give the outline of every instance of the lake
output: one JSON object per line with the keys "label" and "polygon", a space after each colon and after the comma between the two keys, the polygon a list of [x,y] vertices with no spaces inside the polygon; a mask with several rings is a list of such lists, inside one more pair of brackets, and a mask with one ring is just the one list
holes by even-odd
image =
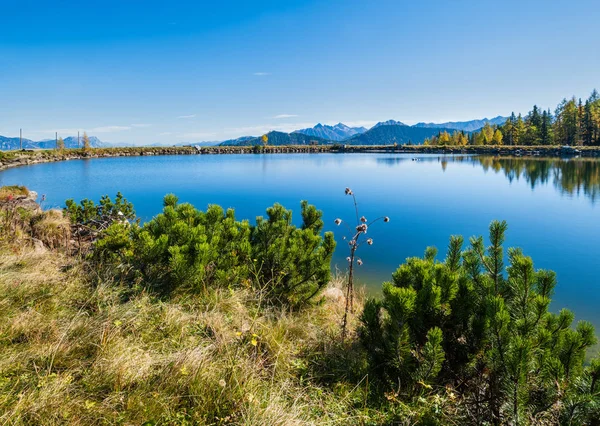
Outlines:
{"label": "lake", "polygon": [[161,211],[163,195],[171,193],[203,210],[209,203],[235,208],[237,218],[253,219],[276,201],[296,212],[295,222],[299,221],[299,202],[305,199],[324,211],[326,229],[335,231],[338,246],[332,267],[345,271],[347,247],[342,240],[344,228],[333,225],[336,218],[352,221],[354,217],[352,198],[344,195],[344,189],[349,186],[356,194],[360,213],[370,220],[385,215],[390,217],[390,223],[376,223],[367,234],[375,240],[372,246],[362,246],[357,253],[364,262],[356,278],[374,293],[405,258],[422,255],[427,245],[435,245],[440,251],[438,258],[443,259],[449,236],[454,234],[487,236],[488,225],[494,219],[507,220],[509,227],[505,246],[522,247],[533,259],[537,268],[552,269],[557,272],[558,281],[552,309],[567,307],[575,311],[577,318],[590,320],[600,327],[600,258],[596,250],[600,240],[600,160],[584,159],[537,159],[399,154],[272,154],[268,155],[207,155],[110,158],[70,161],[26,166],[0,172],[0,185],[20,184],[47,196],[43,207],[62,207],[66,198],[99,200],[101,195],[108,194],[112,197],[120,190],[134,205],[139,216],[146,221]]}

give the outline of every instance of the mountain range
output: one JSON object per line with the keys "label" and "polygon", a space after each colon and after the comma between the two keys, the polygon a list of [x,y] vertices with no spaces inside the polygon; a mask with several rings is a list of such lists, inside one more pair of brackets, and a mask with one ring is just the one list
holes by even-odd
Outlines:
{"label": "mountain range", "polygon": [[391,119],[383,122],[379,122],[372,127],[375,128],[383,126],[389,126],[394,125],[401,126],[405,126],[407,125],[400,121],[392,120]]}
{"label": "mountain range", "polygon": [[429,128],[443,128],[457,130],[466,131],[470,132],[478,130],[483,127],[487,122],[491,125],[497,125],[504,124],[508,117],[497,116],[491,119],[485,118],[479,120],[475,120],[460,122],[431,123],[420,122],[414,125],[414,127]]}
{"label": "mountain range", "polygon": [[[287,133],[276,131],[272,131],[266,134],[268,141],[268,145],[275,146],[289,145],[330,144],[334,142],[332,141],[315,136],[311,136],[301,133],[295,132]],[[244,146],[263,145],[262,136],[258,137],[244,137],[233,140],[226,141],[219,144],[222,146]]]}
{"label": "mountain range", "polygon": [[[47,139],[39,141],[35,141],[24,138],[22,140],[22,145],[23,149],[52,149],[56,147],[56,141],[53,139]],[[21,143],[19,137],[10,137],[0,136],[0,150],[11,150],[20,149]],[[72,136],[64,138],[65,148],[76,148],[83,143],[81,136],[79,143],[79,145],[77,136]],[[106,143],[94,136],[90,136],[89,138],[91,146],[95,148],[106,147],[112,146],[110,144]]]}
{"label": "mountain range", "polygon": [[[343,143],[349,145],[383,145],[396,143],[401,144],[421,144],[424,140],[444,131],[451,133],[455,131],[473,132],[480,129],[487,123],[493,125],[501,124],[507,121],[505,117],[498,116],[492,119],[483,119],[460,122],[434,123],[420,123],[410,126],[395,120],[390,120],[379,122],[369,129],[362,127],[352,127],[339,123],[333,126],[318,124],[312,128],[297,130],[291,133],[278,132],[274,131],[267,133],[268,144],[276,146],[283,145],[298,145]],[[259,145],[263,143],[261,137],[253,137],[247,136],[222,142],[221,146],[238,146]]]}
{"label": "mountain range", "polygon": [[339,123],[334,126],[319,124],[311,128],[302,129],[294,131],[293,133],[299,133],[332,141],[341,141],[349,138],[357,134],[365,133],[368,130],[364,127],[350,127],[342,123]]}
{"label": "mountain range", "polygon": [[389,122],[379,123],[370,129],[362,134],[356,135],[344,141],[344,144],[351,145],[386,145],[396,143],[400,145],[405,144],[419,144],[423,143],[425,139],[436,135],[440,132],[447,131],[451,132],[454,130],[443,128],[424,128],[409,126],[401,123],[397,124],[393,124]]}
{"label": "mountain range", "polygon": [[[459,122],[429,123],[421,122],[411,126],[395,120],[389,120],[377,123],[369,129],[362,127],[351,127],[341,123],[332,126],[319,123],[315,127],[296,130],[290,133],[272,131],[267,134],[268,144],[273,146],[288,145],[328,144],[341,143],[352,145],[383,145],[396,143],[401,144],[411,143],[420,145],[425,139],[444,131],[451,133],[457,131],[473,132],[482,128],[485,124],[498,125],[506,121],[506,117],[499,116],[491,119],[486,118],[477,120]],[[205,142],[181,143],[176,145],[201,145],[244,146],[259,145],[263,143],[261,136],[244,136],[239,138],[227,140],[222,142]],[[56,142],[52,139],[37,141],[23,138],[23,149],[51,149],[55,147]],[[0,136],[0,150],[12,150],[19,149],[20,145],[19,138]],[[129,146],[125,143],[113,144],[104,142],[93,136],[89,136],[91,147]],[[78,148],[78,140],[76,135],[64,138],[66,148]],[[153,147],[161,144],[153,144]]]}

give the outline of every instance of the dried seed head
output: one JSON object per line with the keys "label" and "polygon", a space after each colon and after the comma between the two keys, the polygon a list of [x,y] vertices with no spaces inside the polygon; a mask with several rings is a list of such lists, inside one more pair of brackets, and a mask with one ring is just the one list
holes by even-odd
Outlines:
{"label": "dried seed head", "polygon": [[368,238],[370,239],[367,239],[367,243],[368,245],[372,245],[373,243],[373,242],[372,238]]}
{"label": "dried seed head", "polygon": [[350,240],[348,244],[351,246],[353,246],[357,243],[356,242],[353,238],[352,240]]}
{"label": "dried seed head", "polygon": [[360,267],[363,263],[364,262],[360,259],[359,260],[358,258],[357,263]]}
{"label": "dried seed head", "polygon": [[339,226],[342,222],[342,220],[338,218],[336,218],[334,222],[335,224]]}
{"label": "dried seed head", "polygon": [[366,233],[368,228],[366,224],[363,223],[363,224],[357,226],[356,228],[357,232],[361,233]]}
{"label": "dried seed head", "polygon": [[351,262],[351,258],[349,257],[346,258],[346,259],[348,262],[349,264]]}
{"label": "dried seed head", "polygon": [[385,216],[387,217],[384,217],[384,222],[386,222],[386,223],[390,221],[389,217]]}
{"label": "dried seed head", "polygon": [[352,190],[350,188],[346,187],[345,190],[345,195],[352,195]]}
{"label": "dried seed head", "polygon": [[360,219],[360,220],[362,223],[366,223],[367,221],[366,217],[364,216],[363,215]]}

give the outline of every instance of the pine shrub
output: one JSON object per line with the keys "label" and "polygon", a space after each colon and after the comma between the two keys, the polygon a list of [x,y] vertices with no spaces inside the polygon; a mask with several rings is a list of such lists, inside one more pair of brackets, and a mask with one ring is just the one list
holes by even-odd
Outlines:
{"label": "pine shrub", "polygon": [[128,281],[139,282],[161,294],[167,295],[174,291],[202,291],[214,286],[237,287],[252,287],[257,290],[260,298],[266,302],[285,305],[295,308],[302,307],[314,299],[330,280],[330,264],[335,246],[332,233],[321,234],[323,226],[322,213],[305,201],[301,202],[302,227],[292,225],[292,212],[277,204],[267,210],[267,218],[258,217],[254,227],[247,221],[236,220],[233,209],[223,210],[220,206],[212,205],[204,212],[187,203],[179,203],[175,195],[166,195],[163,212],[141,227],[116,223],[110,226],[95,244],[94,254],[97,264],[126,272]]}
{"label": "pine shrub", "polygon": [[573,325],[574,314],[564,309],[556,314],[548,310],[556,280],[553,271],[535,270],[532,260],[517,249],[508,249],[508,265],[505,269],[503,245],[506,223],[493,222],[490,227],[490,246],[486,249],[482,238],[471,238],[469,248],[462,252],[463,238],[451,237],[446,260],[436,261],[436,249],[428,248],[423,258],[410,258],[392,275],[392,281],[383,284],[383,299],[366,301],[361,320],[360,337],[369,355],[371,368],[386,390],[400,387],[406,396],[416,396],[425,389],[443,387],[457,389],[464,401],[463,408],[477,424],[535,424],[541,417],[566,424],[597,424],[600,412],[600,387],[598,383],[600,361],[594,360],[589,366],[585,365],[586,351],[597,342],[593,326],[584,320]]}

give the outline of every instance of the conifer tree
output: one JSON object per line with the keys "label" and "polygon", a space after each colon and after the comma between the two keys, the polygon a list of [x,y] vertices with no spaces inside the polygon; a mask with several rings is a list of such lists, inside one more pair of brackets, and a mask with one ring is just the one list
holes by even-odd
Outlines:
{"label": "conifer tree", "polygon": [[594,141],[593,142],[594,132],[594,123],[592,117],[592,108],[589,100],[586,100],[584,107],[584,110],[582,122],[582,139],[584,145],[592,145]]}
{"label": "conifer tree", "polygon": [[513,141],[515,145],[519,145],[523,143],[523,140],[525,135],[526,129],[524,121],[521,115],[522,114],[519,114],[516,121],[514,126],[513,127],[513,137],[514,141]]}
{"label": "conifer tree", "polygon": [[493,136],[493,141],[494,145],[502,145],[503,140],[503,136],[502,132],[498,129],[496,129]]}
{"label": "conifer tree", "polygon": [[438,139],[438,144],[443,145],[448,145],[451,139],[449,133],[446,131],[444,131],[440,133]]}
{"label": "conifer tree", "polygon": [[552,424],[594,424],[600,411],[600,360],[595,360],[586,368],[584,361],[586,352],[596,341],[593,326],[584,320],[573,326],[573,314],[565,309],[556,314],[548,310],[556,282],[553,271],[535,270],[532,260],[517,249],[509,249],[505,268],[503,243],[507,227],[505,222],[495,222],[490,225],[489,236],[490,245],[486,248],[482,237],[470,239],[470,247],[463,252],[463,237],[451,237],[445,261],[436,261],[436,249],[428,247],[423,258],[409,258],[392,276],[392,281],[383,284],[383,299],[366,301],[361,320],[360,337],[367,351],[372,372],[384,389],[396,389],[399,383],[406,399],[417,397],[424,386],[444,388],[459,393],[474,424],[536,424],[534,419],[543,417],[553,419]]}
{"label": "conifer tree", "polygon": [[540,143],[543,145],[552,145],[551,130],[551,120],[550,111],[543,111],[542,116],[540,131]]}
{"label": "conifer tree", "polygon": [[516,140],[515,131],[516,117],[514,112],[512,112],[510,117],[509,117],[504,125],[504,132],[503,132],[507,137],[507,141],[508,145],[515,145],[515,138]]}
{"label": "conifer tree", "polygon": [[[172,194],[164,197],[164,211],[142,226],[124,226],[118,223],[111,226],[95,244],[94,255],[99,265],[127,272],[129,278],[142,281],[146,287],[164,295],[179,291],[200,292],[212,287],[248,285],[258,291],[263,301],[295,308],[300,308],[313,301],[330,279],[330,261],[336,246],[331,231],[323,234],[322,212],[305,202],[301,203],[302,226],[299,228],[292,224],[291,212],[278,204],[267,209],[267,218],[257,217],[255,227],[244,221],[236,221],[233,209],[223,210],[220,206],[212,205],[204,212],[187,203],[179,203],[177,197]],[[96,211],[95,204],[86,200],[82,210],[71,201],[67,202],[67,212],[74,218]]]}
{"label": "conifer tree", "polygon": [[487,122],[486,122],[481,130],[481,132],[483,136],[483,140],[484,144],[487,144],[492,143],[494,134],[494,130],[491,125]]}
{"label": "conifer tree", "polygon": [[539,129],[541,126],[541,117],[538,106],[534,105],[533,109],[529,115],[528,119],[527,121],[532,125]]}

